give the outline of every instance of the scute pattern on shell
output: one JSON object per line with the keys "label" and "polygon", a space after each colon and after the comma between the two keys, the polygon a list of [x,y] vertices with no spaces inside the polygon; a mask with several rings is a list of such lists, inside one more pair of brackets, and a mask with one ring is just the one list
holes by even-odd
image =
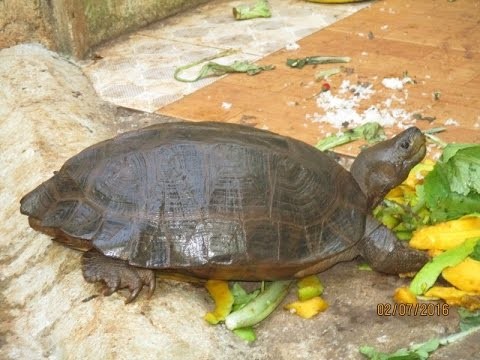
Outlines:
{"label": "scute pattern on shell", "polygon": [[363,234],[366,207],[365,198],[351,175],[327,156],[310,146],[296,140],[253,128],[225,123],[185,123],[160,124],[124,134],[86,149],[66,162],[61,171],[22,199],[22,212],[40,221],[41,226],[55,228],[55,232],[92,241],[94,246],[108,256],[124,259],[137,266],[162,269],[175,269],[205,277],[248,279],[256,278],[271,279],[290,276],[299,269],[335,255],[353,246]]}

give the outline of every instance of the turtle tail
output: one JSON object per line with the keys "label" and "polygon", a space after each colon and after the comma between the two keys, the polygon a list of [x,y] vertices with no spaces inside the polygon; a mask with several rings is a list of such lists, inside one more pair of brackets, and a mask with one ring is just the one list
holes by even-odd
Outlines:
{"label": "turtle tail", "polygon": [[54,189],[54,176],[48,180],[40,185],[35,189],[24,196],[20,201],[20,212],[25,215],[41,220],[44,216],[57,203],[56,193]]}
{"label": "turtle tail", "polygon": [[30,225],[37,230],[54,237],[58,240],[68,244],[78,240],[91,240],[101,225],[101,213],[87,201],[82,191],[73,180],[60,171],[51,178],[23,197],[20,202],[20,212],[25,215],[29,216]]}

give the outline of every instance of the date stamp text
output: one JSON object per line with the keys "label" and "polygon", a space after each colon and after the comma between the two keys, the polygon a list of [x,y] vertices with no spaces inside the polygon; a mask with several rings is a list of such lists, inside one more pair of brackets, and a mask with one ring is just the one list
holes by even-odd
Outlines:
{"label": "date stamp text", "polygon": [[437,303],[418,303],[414,304],[408,303],[378,303],[377,306],[377,316],[447,316],[449,313],[449,305],[444,303],[443,304]]}

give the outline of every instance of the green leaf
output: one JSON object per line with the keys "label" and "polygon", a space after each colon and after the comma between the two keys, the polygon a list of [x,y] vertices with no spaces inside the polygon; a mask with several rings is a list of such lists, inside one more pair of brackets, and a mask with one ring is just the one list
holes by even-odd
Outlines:
{"label": "green leaf", "polygon": [[234,297],[234,302],[232,310],[233,311],[239,310],[255,298],[257,297],[260,292],[260,288],[250,293],[247,293],[240,284],[236,283],[235,282],[232,288],[232,293]]}
{"label": "green leaf", "polygon": [[468,239],[462,244],[452,249],[446,251],[435,257],[429,262],[416,274],[409,287],[412,292],[416,295],[420,295],[426,292],[433,285],[440,274],[445,268],[457,265],[473,252],[473,249],[480,240],[480,238],[474,238],[472,239]]}
{"label": "green leaf", "polygon": [[254,330],[253,327],[245,327],[243,328],[239,328],[232,331],[236,334],[235,335],[248,342],[252,342],[256,340],[256,335]]}
{"label": "green leaf", "polygon": [[426,205],[431,210],[432,221],[443,221],[457,218],[461,216],[475,212],[480,212],[480,145],[474,144],[449,144],[444,150],[442,156],[437,163],[434,168],[425,178],[423,188],[423,193]]}
{"label": "green leaf", "polygon": [[392,353],[386,353],[378,351],[374,348],[369,346],[362,346],[359,350],[361,354],[365,355],[368,358],[372,360],[421,360],[428,359],[428,354],[421,350],[419,351],[410,350],[402,348]]}
{"label": "green leaf", "polygon": [[407,349],[403,348],[391,353],[378,352],[376,349],[370,346],[361,346],[359,349],[360,353],[372,360],[423,360],[428,359],[430,354],[436,350],[441,346],[445,346],[452,343],[459,341],[468,336],[480,330],[480,325],[476,321],[480,321],[477,318],[478,314],[474,315],[474,316],[476,325],[463,329],[459,332],[452,334],[442,338],[435,338],[419,344],[414,344]]}
{"label": "green leaf", "polygon": [[451,170],[450,181],[450,189],[455,192],[465,196],[468,196],[470,192],[480,193],[480,146],[472,147],[461,149],[448,161]]}
{"label": "green leaf", "polygon": [[465,309],[461,308],[458,311],[458,312],[460,316],[460,328],[462,331],[466,331],[472,328],[480,326],[480,310],[474,311],[469,311]]}
{"label": "green leaf", "polygon": [[250,19],[264,17],[262,18],[267,18],[271,17],[271,12],[268,0],[258,0],[253,7],[246,5],[239,5],[233,8],[233,15],[236,20],[246,20]]}
{"label": "green leaf", "polygon": [[444,163],[448,162],[449,159],[456,155],[456,153],[460,150],[468,148],[475,148],[479,146],[478,144],[468,144],[462,143],[464,144],[449,144],[443,151],[440,161]]}

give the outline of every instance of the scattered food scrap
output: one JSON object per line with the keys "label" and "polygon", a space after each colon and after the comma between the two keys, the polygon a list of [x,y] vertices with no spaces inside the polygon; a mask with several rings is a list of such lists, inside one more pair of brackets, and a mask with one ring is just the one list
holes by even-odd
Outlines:
{"label": "scattered food scrap", "polygon": [[390,89],[398,90],[403,89],[404,82],[401,79],[397,78],[384,78],[382,81],[382,85],[387,88]]}
{"label": "scattered food scrap", "polygon": [[[223,51],[217,54],[183,66],[177,68],[174,73],[174,77],[177,81],[186,82],[194,82],[209,77],[221,76],[230,73],[246,73],[249,75],[255,75],[263,71],[273,70],[276,67],[272,65],[267,65],[263,66],[254,64],[248,61],[235,61],[230,65],[224,65],[209,61],[211,60],[230,55],[237,52],[237,50],[228,49],[230,50]],[[197,65],[204,63],[207,62],[200,70],[198,75],[192,79],[187,79],[180,76],[180,73]]]}
{"label": "scattered food scrap", "polygon": [[211,324],[216,324],[220,322],[225,320],[226,316],[231,312],[234,302],[234,298],[228,287],[228,283],[224,281],[214,280],[208,280],[205,286],[208,291],[215,302],[215,309],[213,312],[209,312],[203,317],[207,322]]}
{"label": "scattered food scrap", "polygon": [[[464,307],[458,311],[461,316],[460,332],[438,339],[434,339],[389,353],[382,353],[369,346],[360,346],[360,352],[368,358],[377,360],[410,359],[427,359],[431,353],[441,346],[460,340],[472,333],[480,330],[480,262],[480,178],[472,175],[480,173],[480,144],[449,144],[444,150],[441,159],[434,165],[430,163],[422,163],[413,168],[405,182],[390,192],[386,197],[386,202],[375,210],[375,215],[390,228],[394,230],[402,227],[396,234],[405,229],[413,230],[410,246],[414,248],[434,252],[436,256],[416,274],[409,287],[398,288],[393,296],[396,303],[416,304],[419,298],[423,300],[444,300],[448,305]],[[452,286],[434,286],[440,274]],[[456,208],[463,203],[470,204],[462,209]],[[385,205],[392,213],[385,213]]]}
{"label": "scattered food scrap", "polygon": [[294,42],[290,42],[286,44],[285,49],[288,51],[292,51],[297,50],[301,47],[300,46],[298,43]]}
{"label": "scattered food scrap", "polygon": [[231,109],[232,105],[231,103],[226,102],[222,102],[222,106],[221,104],[222,109],[227,110]]}
{"label": "scattered food scrap", "polygon": [[313,317],[319,313],[326,310],[328,307],[328,305],[321,297],[317,296],[306,300],[301,300],[285,305],[285,309],[289,310],[293,313],[303,318],[308,319]]}
{"label": "scattered food scrap", "polygon": [[320,71],[315,74],[315,80],[322,80],[326,79],[331,76],[335,75],[342,72],[344,70],[340,67],[335,67],[337,68],[334,68],[323,70]]}
{"label": "scattered food scrap", "polygon": [[[231,289],[226,281],[210,280],[206,283],[206,288],[214,300],[215,304],[215,310],[206,314],[203,318],[213,326],[223,321],[227,329],[232,331],[241,338],[250,342],[256,339],[254,326],[263,320],[274,311],[287,295],[292,281],[274,281],[261,288],[249,293],[238,283],[234,283]],[[310,318],[327,309],[328,305],[320,296],[323,291],[323,286],[317,276],[313,275],[299,280],[297,293],[299,300],[285,306],[286,309],[304,318]]]}
{"label": "scattered food scrap", "polygon": [[268,18],[272,16],[270,6],[268,0],[258,0],[253,6],[247,5],[239,5],[233,8],[233,15],[236,20],[245,20],[257,18]]}
{"label": "scattered food scrap", "polygon": [[328,304],[319,296],[323,293],[323,286],[316,275],[311,275],[299,280],[297,284],[298,286],[297,294],[299,300],[289,304],[285,305],[285,309],[305,319],[309,319],[322,312],[328,308]]}
{"label": "scattered food scrap", "polygon": [[331,56],[310,56],[310,57],[287,59],[286,63],[289,67],[301,69],[306,65],[328,64],[331,63],[347,63],[351,61],[351,57]]}
{"label": "scattered food scrap", "polygon": [[213,62],[209,62],[202,67],[197,77],[193,79],[189,79],[181,78],[178,71],[175,72],[175,79],[179,81],[186,82],[195,82],[202,79],[209,77],[221,76],[230,73],[246,73],[249,75],[255,75],[263,71],[271,70],[275,69],[273,65],[269,65],[263,66],[254,64],[248,61],[234,61],[234,63],[230,65],[223,65]]}
{"label": "scattered food scrap", "polygon": [[392,103],[394,100],[400,103],[404,100],[393,96],[380,104],[373,105],[361,112],[357,111],[363,100],[368,100],[375,92],[371,83],[362,82],[352,85],[349,80],[344,80],[341,84],[337,93],[335,94],[331,91],[319,93],[316,99],[316,104],[324,113],[307,114],[306,119],[315,122],[327,123],[340,130],[346,126],[355,126],[364,124],[368,122],[376,122],[383,126],[397,126],[401,128],[405,128],[412,125],[412,121],[411,114],[400,108],[393,108]]}
{"label": "scattered food scrap", "polygon": [[231,291],[226,281],[208,281],[206,287],[216,303],[215,312],[205,314],[205,320],[211,324],[216,324],[220,322],[224,322],[227,328],[246,341],[254,341],[256,337],[253,326],[259,323],[272,313],[283,300],[288,293],[292,281],[276,281],[269,283],[266,287],[252,292],[248,293],[236,282]]}
{"label": "scattered food scrap", "polygon": [[420,113],[414,113],[413,115],[412,113],[412,118],[416,120],[421,120],[426,121],[430,123],[436,120],[436,117],[434,116],[425,116]]}
{"label": "scattered food scrap", "polygon": [[466,240],[460,245],[452,249],[447,250],[434,258],[421,269],[415,276],[411,283],[409,288],[412,293],[416,295],[422,295],[433,286],[441,272],[448,267],[456,266],[469,256],[473,251],[476,245],[480,240],[480,238],[473,238]]}
{"label": "scattered food scrap", "polygon": [[459,126],[459,122],[458,121],[451,118],[447,119],[444,123],[444,125],[449,126]]}
{"label": "scattered food scrap", "polygon": [[321,151],[325,151],[334,147],[348,143],[356,140],[363,139],[370,143],[373,143],[385,140],[385,134],[383,129],[379,123],[373,122],[369,122],[359,126],[334,135],[328,136],[319,141],[315,146]]}
{"label": "scattered food scrap", "polygon": [[408,348],[403,348],[391,353],[386,353],[375,350],[375,348],[370,346],[361,346],[359,350],[361,354],[372,360],[397,360],[401,359],[410,360],[424,360],[428,359],[429,355],[440,347],[459,341],[468,336],[480,330],[480,313],[464,317],[470,321],[466,324],[461,322],[460,326],[461,330],[460,332],[441,338],[435,338],[422,343],[412,345]]}
{"label": "scattered food scrap", "polygon": [[330,91],[331,86],[330,85],[329,83],[323,83],[321,89],[322,92],[329,91]]}

